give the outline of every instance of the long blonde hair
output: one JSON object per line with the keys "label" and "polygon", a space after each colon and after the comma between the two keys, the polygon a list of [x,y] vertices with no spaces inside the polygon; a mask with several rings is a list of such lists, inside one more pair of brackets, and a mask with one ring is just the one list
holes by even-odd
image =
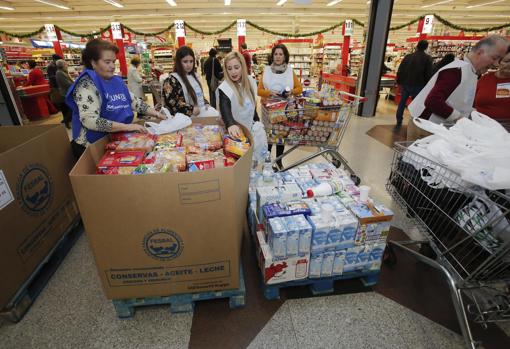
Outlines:
{"label": "long blonde hair", "polygon": [[[246,63],[243,56],[237,51],[233,51],[226,55],[224,59],[223,65],[225,80],[234,91],[238,99],[241,106],[244,106],[244,100],[243,96],[249,96],[253,104],[256,105],[255,91],[253,91],[252,86],[248,78],[247,69]],[[228,73],[227,67],[227,63],[233,59],[237,59],[240,63],[242,67],[241,70],[241,76],[240,83],[234,82],[230,77]]]}

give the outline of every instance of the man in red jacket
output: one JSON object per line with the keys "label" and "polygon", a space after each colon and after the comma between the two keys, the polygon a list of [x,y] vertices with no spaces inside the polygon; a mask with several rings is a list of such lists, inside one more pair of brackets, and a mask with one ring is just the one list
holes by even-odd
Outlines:
{"label": "man in red jacket", "polygon": [[247,50],[247,44],[245,43],[244,42],[241,46],[242,51],[241,52],[244,58],[246,63],[247,71],[248,75],[251,75],[251,67],[252,65],[251,56]]}

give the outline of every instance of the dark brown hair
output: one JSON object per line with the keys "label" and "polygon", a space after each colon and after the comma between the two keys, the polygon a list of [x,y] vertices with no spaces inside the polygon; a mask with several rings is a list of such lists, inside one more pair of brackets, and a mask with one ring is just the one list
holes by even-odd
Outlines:
{"label": "dark brown hair", "polygon": [[197,96],[188,79],[188,74],[186,73],[182,64],[182,59],[187,56],[191,56],[193,59],[193,68],[190,74],[194,77],[202,89],[200,81],[196,75],[194,71],[196,62],[193,50],[187,46],[181,46],[176,52],[174,66],[174,72],[177,73],[184,83],[187,90],[195,105],[197,104]]}
{"label": "dark brown hair", "polygon": [[82,52],[82,63],[85,67],[89,69],[93,69],[92,61],[98,61],[101,57],[103,51],[113,51],[116,55],[119,51],[118,47],[112,43],[108,41],[100,39],[92,39],[87,43],[85,48]]}
{"label": "dark brown hair", "polygon": [[137,67],[139,66],[141,62],[139,58],[137,57],[133,57],[130,62],[133,66]]}
{"label": "dark brown hair", "polygon": [[283,51],[285,59],[285,63],[288,64],[289,62],[290,57],[289,52],[287,48],[284,44],[279,44],[275,46],[272,49],[270,57],[268,59],[268,63],[271,65],[273,62],[273,58],[274,54],[277,49],[281,49]]}
{"label": "dark brown hair", "polygon": [[34,69],[37,65],[36,61],[34,60],[29,60],[28,63],[28,65],[30,69]]}

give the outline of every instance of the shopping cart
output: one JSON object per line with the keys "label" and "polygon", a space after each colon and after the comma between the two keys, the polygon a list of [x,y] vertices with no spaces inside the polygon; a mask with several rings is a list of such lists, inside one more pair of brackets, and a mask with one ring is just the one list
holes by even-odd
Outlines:
{"label": "shopping cart", "polygon": [[[479,343],[474,340],[468,323],[468,313],[478,323],[486,328],[488,323],[510,320],[510,296],[508,288],[510,279],[510,196],[498,191],[489,191],[466,182],[454,172],[408,149],[410,142],[396,143],[391,173],[386,187],[389,192],[405,211],[426,239],[425,241],[389,241],[387,259],[392,263],[396,262],[393,247],[400,248],[410,253],[419,260],[441,271],[447,279],[456,313],[466,345],[470,348],[476,348]],[[425,255],[407,247],[413,244],[421,244]]]}
{"label": "shopping cart", "polygon": [[496,119],[506,130],[510,132],[510,119]]}
{"label": "shopping cart", "polygon": [[[348,125],[353,111],[367,98],[344,92],[339,92],[342,103],[335,105],[326,105],[313,103],[301,98],[286,100],[272,100],[262,104],[262,118],[268,137],[268,144],[287,145],[292,146],[273,161],[273,169],[280,172],[288,170],[320,156],[324,157],[338,167],[343,166],[353,175],[353,171],[338,150]],[[318,151],[285,167],[280,161],[301,146],[316,147]]]}

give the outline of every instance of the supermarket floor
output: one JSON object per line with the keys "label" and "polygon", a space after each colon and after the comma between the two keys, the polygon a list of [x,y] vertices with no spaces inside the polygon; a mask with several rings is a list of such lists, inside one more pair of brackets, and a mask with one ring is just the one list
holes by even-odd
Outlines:
{"label": "supermarket floor", "polygon": [[[230,311],[226,300],[197,303],[194,314],[171,314],[166,307],[153,307],[138,309],[133,319],[118,320],[112,304],[103,295],[91,251],[83,235],[23,320],[16,325],[0,321],[0,348],[246,348],[462,348],[463,344],[445,281],[430,268],[402,254],[397,254],[397,264],[391,268],[384,265],[378,286],[366,290],[358,280],[337,282],[334,295],[312,298],[306,288],[283,290],[281,300],[267,302],[262,294],[251,241],[246,236],[243,246],[243,258],[247,290],[247,305],[244,309]],[[392,138],[401,139],[400,135],[391,133],[391,127],[377,127],[394,123],[394,105],[383,100],[376,118],[353,118],[341,146],[341,151],[364,184],[371,186],[371,195],[394,209],[396,213],[390,238],[397,240],[406,238],[402,230],[412,237],[420,237],[406,223],[400,211],[394,204],[385,189],[393,152],[385,143]],[[474,325],[475,337],[483,340],[485,348],[510,348],[510,340],[500,328],[491,325],[486,331]],[[306,150],[295,155],[299,158],[311,150]]]}

